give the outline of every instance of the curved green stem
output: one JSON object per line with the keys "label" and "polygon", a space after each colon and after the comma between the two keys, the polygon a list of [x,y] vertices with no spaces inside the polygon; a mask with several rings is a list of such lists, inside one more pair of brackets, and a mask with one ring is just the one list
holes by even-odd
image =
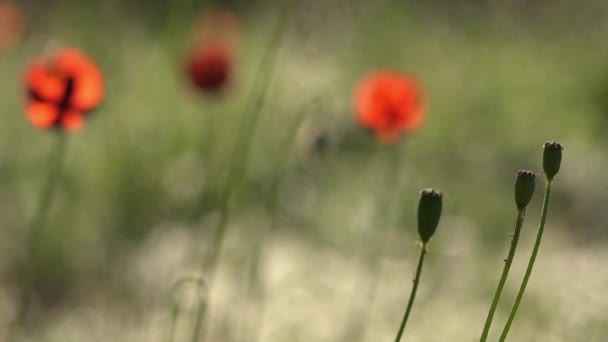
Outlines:
{"label": "curved green stem", "polygon": [[168,330],[167,335],[167,342],[173,342],[175,338],[175,332],[176,334],[178,320],[181,312],[181,306],[179,302],[174,302],[172,305],[171,312],[171,316]]}
{"label": "curved green stem", "polygon": [[25,323],[31,303],[33,287],[36,280],[36,272],[35,268],[37,260],[37,245],[44,229],[44,223],[49,212],[60,175],[62,170],[66,152],[67,136],[59,132],[54,142],[49,159],[49,170],[48,177],[39,195],[36,210],[26,233],[27,238],[25,267],[23,276],[23,287],[19,304],[17,318],[16,322],[18,327],[22,327]]}
{"label": "curved green stem", "polygon": [[283,13],[279,24],[275,31],[266,54],[263,59],[254,83],[254,88],[257,92],[253,95],[253,104],[247,107],[246,112],[251,112],[251,118],[248,120],[242,120],[239,137],[233,155],[232,166],[225,189],[220,199],[222,204],[220,209],[221,215],[217,227],[216,236],[214,242],[212,254],[205,266],[205,270],[209,274],[213,274],[225,233],[227,225],[235,188],[239,185],[249,161],[252,140],[261,114],[261,110],[269,92],[275,63],[278,56],[277,51],[286,21],[286,13]]}
{"label": "curved green stem", "polygon": [[193,342],[198,342],[201,336],[202,330],[202,323],[207,307],[207,301],[205,297],[206,296],[201,295],[199,299],[200,299],[197,311],[196,321],[192,339]]}
{"label": "curved green stem", "polygon": [[278,153],[279,157],[275,164],[276,174],[268,192],[268,201],[266,205],[270,216],[270,222],[267,230],[262,233],[256,245],[252,254],[248,272],[246,291],[246,303],[251,306],[255,302],[257,302],[257,308],[256,312],[245,310],[245,314],[249,314],[253,321],[245,324],[245,328],[247,339],[251,342],[255,342],[259,341],[263,326],[266,310],[265,306],[266,294],[261,278],[260,271],[262,260],[262,254],[265,248],[267,238],[277,229],[279,201],[279,190],[285,174],[286,167],[291,155],[291,150],[295,144],[297,135],[297,131],[300,127],[309,111],[309,108],[304,108],[292,123],[287,131],[286,137],[282,149]]}
{"label": "curved green stem", "polygon": [[540,222],[539,224],[538,231],[534,247],[521,285],[512,309],[502,333],[499,341],[501,342],[505,341],[521,301],[534,266],[543,235],[545,224],[548,214],[549,204],[551,193],[553,180],[546,180],[546,186]]}
{"label": "curved green stem", "polygon": [[[345,330],[341,340],[353,342],[358,342],[362,340],[369,326],[371,312],[369,308],[373,303],[377,294],[378,283],[382,273],[382,254],[388,241],[392,236],[389,228],[394,224],[395,214],[395,203],[398,203],[398,195],[401,184],[403,178],[401,174],[402,148],[398,145],[385,146],[378,143],[377,147],[378,165],[384,164],[384,171],[378,173],[374,183],[380,183],[374,196],[376,205],[374,209],[372,224],[376,225],[375,229],[369,230],[361,237],[359,249],[358,261],[365,270],[365,275],[357,283],[357,289],[349,303],[358,303],[349,309],[349,315],[346,319]],[[374,239],[369,235],[371,231],[377,232],[380,227],[381,232],[380,239]]]}
{"label": "curved green stem", "polygon": [[518,242],[525,215],[525,208],[518,208],[516,219],[515,228],[511,242],[511,244],[507,259],[505,259],[505,263],[501,277],[488,314],[480,340],[480,342],[485,342],[487,339],[494,315],[507,278],[514,257]]}
{"label": "curved green stem", "polygon": [[408,319],[412,309],[415,297],[419,283],[425,255],[426,255],[427,251],[426,252],[427,243],[423,242],[421,246],[421,250],[420,254],[417,268],[412,289],[407,306],[406,310],[403,317],[399,330],[396,337],[395,342],[399,342],[402,336]]}
{"label": "curved green stem", "polygon": [[179,317],[181,313],[181,306],[177,295],[179,291],[185,285],[192,282],[197,288],[197,296],[199,300],[199,306],[203,306],[206,305],[206,288],[204,280],[197,276],[185,276],[178,279],[171,288],[172,305],[169,326],[167,330],[167,341],[172,342],[174,341],[178,323]]}
{"label": "curved green stem", "polygon": [[[249,119],[242,120],[232,160],[232,165],[226,186],[221,197],[220,218],[218,222],[212,247],[211,254],[202,267],[207,276],[210,292],[221,249],[226,233],[235,189],[240,185],[249,160],[252,140],[261,114],[261,110],[270,90],[270,85],[278,56],[279,46],[287,20],[290,1],[284,1],[283,13],[281,14],[265,55],[263,57],[254,82],[254,93],[251,104],[243,111],[252,115]],[[207,306],[199,306],[196,319],[192,341],[197,342],[201,341],[204,320]]]}

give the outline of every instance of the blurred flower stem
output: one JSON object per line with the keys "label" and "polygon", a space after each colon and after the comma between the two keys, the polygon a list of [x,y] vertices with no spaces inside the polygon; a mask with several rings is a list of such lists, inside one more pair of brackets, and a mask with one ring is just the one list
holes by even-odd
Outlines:
{"label": "blurred flower stem", "polygon": [[[269,188],[266,205],[270,221],[267,229],[259,238],[254,248],[249,266],[246,290],[246,303],[251,308],[256,307],[252,311],[244,310],[245,316],[245,321],[250,320],[245,325],[243,339],[252,342],[256,342],[260,339],[265,313],[265,305],[266,295],[260,273],[262,258],[266,240],[277,228],[279,197],[279,191],[287,165],[290,159],[291,151],[294,146],[296,139],[298,130],[301,126],[310,110],[309,106],[305,106],[292,122],[285,137],[282,150],[277,153],[278,157],[275,163],[276,174],[272,183]],[[254,306],[256,302],[258,307]]]}
{"label": "blurred flower stem", "polygon": [[523,280],[509,316],[502,333],[499,341],[505,341],[525,291],[536,259],[541,242],[548,213],[553,180],[551,179],[547,179],[541,216],[536,239],[530,259]]}
{"label": "blurred flower stem", "polygon": [[169,327],[167,330],[167,342],[173,342],[175,339],[175,335],[179,318],[181,311],[181,307],[180,303],[176,300],[172,303],[171,308],[171,313]]}
{"label": "blurred flower stem", "polygon": [[[387,145],[378,142],[379,155],[385,164],[384,171],[378,173],[378,190],[374,201],[376,205],[371,224],[375,226],[365,231],[361,241],[361,249],[360,262],[365,269],[365,273],[355,291],[354,297],[349,303],[358,303],[357,307],[353,307],[349,310],[350,314],[346,321],[346,330],[342,340],[356,342],[363,338],[369,322],[370,308],[375,299],[376,291],[382,268],[381,261],[383,248],[391,234],[387,229],[393,224],[394,214],[394,203],[400,202],[394,199],[400,188],[400,177],[402,153],[402,149],[399,144]],[[370,235],[372,231],[377,232],[382,229],[379,239],[373,239]]]}
{"label": "blurred flower stem", "polygon": [[26,322],[32,298],[34,285],[36,282],[36,269],[38,254],[37,255],[40,239],[44,232],[45,222],[52,204],[54,196],[61,174],[65,158],[67,146],[67,135],[56,131],[57,135],[53,137],[54,141],[50,153],[49,160],[48,177],[39,194],[37,201],[37,205],[26,234],[26,252],[21,295],[17,313],[16,324],[18,328],[23,327]]}
{"label": "blurred flower stem", "polygon": [[420,279],[425,256],[427,252],[427,242],[421,242],[421,249],[418,263],[414,280],[413,281],[413,285],[407,306],[396,337],[395,342],[400,342],[402,336],[408,319],[412,309],[416,294]]}
{"label": "blurred flower stem", "polygon": [[480,340],[480,342],[485,342],[487,339],[494,315],[504,287],[514,257],[518,242],[525,215],[525,207],[518,207],[517,212],[514,232],[511,241],[511,243],[507,258],[505,262],[502,274],[497,288],[489,311],[486,320]]}
{"label": "blurred flower stem", "polygon": [[167,330],[167,342],[172,342],[174,341],[180,314],[181,314],[181,306],[178,294],[183,287],[188,284],[195,284],[197,291],[197,296],[199,300],[198,306],[206,306],[207,298],[207,291],[204,280],[200,277],[196,276],[185,276],[180,278],[179,278],[171,288],[171,297],[172,301],[169,327]]}
{"label": "blurred flower stem", "polygon": [[[250,102],[243,110],[244,116],[241,123],[234,148],[228,179],[220,198],[220,217],[217,224],[214,238],[211,244],[211,255],[204,261],[202,270],[208,280],[209,290],[211,292],[217,264],[227,229],[235,189],[240,185],[248,163],[252,142],[261,113],[261,109],[269,93],[272,77],[276,68],[281,42],[291,7],[291,1],[282,1],[281,13],[265,54],[263,55],[253,83],[253,94]],[[207,306],[201,306],[197,312],[192,342],[204,341],[202,332]]]}

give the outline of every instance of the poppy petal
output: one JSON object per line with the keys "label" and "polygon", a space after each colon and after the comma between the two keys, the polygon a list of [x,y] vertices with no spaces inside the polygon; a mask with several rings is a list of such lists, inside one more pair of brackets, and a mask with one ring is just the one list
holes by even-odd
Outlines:
{"label": "poppy petal", "polygon": [[380,71],[367,76],[359,85],[355,94],[355,108],[358,120],[361,125],[374,131],[379,139],[386,142],[391,142],[397,139],[401,134],[410,132],[418,128],[423,122],[425,110],[421,98],[421,90],[416,81],[409,77],[396,72],[388,71]]}
{"label": "poppy petal", "polygon": [[84,111],[87,111],[97,107],[103,98],[103,81],[101,73],[99,69],[88,57],[76,50],[72,49],[65,49],[58,54],[57,61],[57,67],[73,79],[75,84],[70,102],[70,105]]}
{"label": "poppy petal", "polygon": [[199,16],[197,27],[196,31],[202,42],[212,39],[220,39],[232,43],[233,45],[237,43],[239,36],[240,26],[238,17],[232,12],[226,9],[218,9],[206,12]]}
{"label": "poppy petal", "polygon": [[227,44],[219,40],[204,42],[199,48],[194,51],[190,57],[188,68],[189,75],[194,85],[203,91],[210,92],[217,92],[225,88],[230,81],[232,72],[232,55],[231,50]]}
{"label": "poppy petal", "polygon": [[63,96],[65,91],[65,81],[56,73],[51,71],[49,65],[48,65],[41,61],[36,61],[27,69],[26,76],[26,83],[29,92],[34,94],[37,99],[52,102],[59,102]]}
{"label": "poppy petal", "polygon": [[71,110],[64,113],[61,117],[61,126],[63,130],[69,132],[73,132],[78,130],[82,127],[84,123],[84,119],[82,113],[78,111]]}
{"label": "poppy petal", "polygon": [[59,112],[56,106],[48,103],[37,101],[30,101],[27,106],[26,111],[27,117],[30,122],[35,126],[42,129],[49,128],[55,124],[59,116]]}
{"label": "poppy petal", "polygon": [[377,138],[383,142],[390,143],[395,142],[399,137],[400,133],[397,131],[380,131],[376,133]]}
{"label": "poppy petal", "polygon": [[26,24],[26,21],[20,8],[8,1],[0,1],[0,52],[6,52],[11,50],[16,47],[21,40],[23,36]]}

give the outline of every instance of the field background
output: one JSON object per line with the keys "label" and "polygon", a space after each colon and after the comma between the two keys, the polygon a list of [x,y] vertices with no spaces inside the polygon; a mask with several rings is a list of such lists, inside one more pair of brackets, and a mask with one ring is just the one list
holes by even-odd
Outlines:
{"label": "field background", "polygon": [[[184,62],[193,41],[196,21],[205,5],[194,1],[21,1],[30,25],[20,48],[0,55],[0,327],[6,327],[14,316],[26,226],[35,208],[37,195],[47,175],[54,134],[33,129],[23,116],[23,73],[31,58],[65,45],[81,48],[98,61],[106,76],[107,96],[103,106],[89,117],[85,129],[69,137],[66,165],[40,248],[44,256],[28,341],[164,341],[168,324],[172,283],[182,275],[198,273],[216,223],[218,194],[225,185],[240,125],[250,116],[255,73],[262,71],[273,78],[252,142],[245,177],[238,185],[217,279],[210,294],[210,341],[248,341],[244,328],[251,317],[245,286],[254,245],[264,243],[261,266],[267,297],[261,341],[392,341],[407,300],[418,254],[415,213],[419,189],[432,186],[445,192],[444,215],[431,247],[415,307],[406,332],[407,341],[471,341],[478,338],[505,258],[515,212],[512,186],[517,169],[541,170],[542,143],[553,138],[565,146],[563,167],[557,179],[546,234],[528,290],[510,334],[511,341],[608,341],[607,252],[608,158],[608,3],[601,1],[441,1],[388,1],[298,0],[283,31],[276,62],[265,70],[258,70],[281,11],[275,0],[217,2],[213,5],[231,8],[242,21],[235,85],[219,98],[199,95],[187,85]],[[422,128],[393,146],[380,145],[353,121],[352,92],[358,80],[372,70],[388,68],[409,72],[424,83],[428,98],[428,116]],[[528,259],[539,216],[543,181],[529,209],[516,259],[495,322],[495,330],[502,328]],[[178,341],[188,341],[194,304],[188,288],[180,298],[186,310],[178,327]]]}

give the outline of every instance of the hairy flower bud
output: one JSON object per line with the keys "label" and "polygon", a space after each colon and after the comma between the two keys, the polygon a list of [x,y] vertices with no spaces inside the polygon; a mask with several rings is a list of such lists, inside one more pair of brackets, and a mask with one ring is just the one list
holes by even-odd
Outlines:
{"label": "hairy flower bud", "polygon": [[443,194],[440,192],[433,189],[422,189],[418,209],[418,231],[422,241],[424,243],[428,242],[436,230],[441,215],[442,207],[442,200]]}
{"label": "hairy flower bud", "polygon": [[556,175],[559,171],[561,163],[562,157],[562,153],[563,149],[562,145],[555,141],[549,141],[544,144],[543,159],[543,166],[544,172],[548,180],[553,180]]}
{"label": "hairy flower bud", "polygon": [[524,170],[519,170],[517,174],[515,185],[515,199],[517,207],[521,209],[526,207],[532,199],[535,190],[536,180],[539,175],[533,172]]}

